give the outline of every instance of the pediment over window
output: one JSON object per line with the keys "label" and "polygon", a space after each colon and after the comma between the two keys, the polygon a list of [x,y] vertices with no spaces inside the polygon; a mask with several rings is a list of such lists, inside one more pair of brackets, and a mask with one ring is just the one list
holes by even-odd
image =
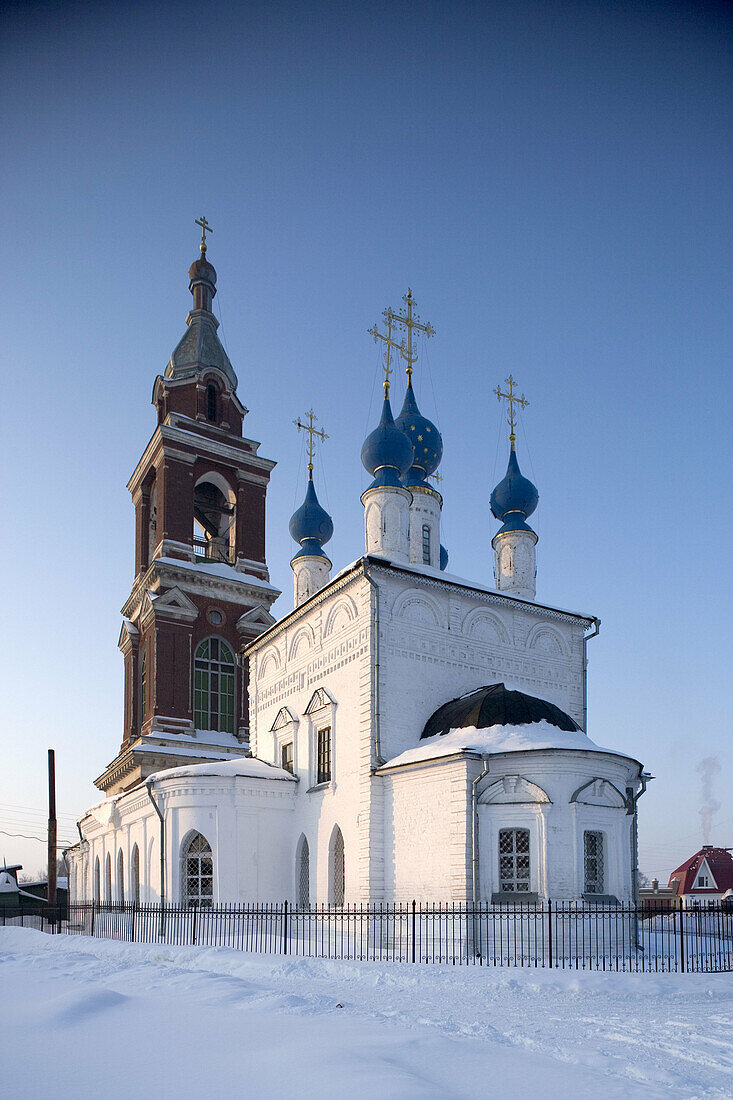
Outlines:
{"label": "pediment over window", "polygon": [[334,701],[327,692],[323,688],[319,688],[313,694],[305,710],[307,715],[331,705],[334,705]]}
{"label": "pediment over window", "polygon": [[570,802],[594,806],[601,806],[615,808],[626,808],[626,800],[622,793],[609,781],[599,777],[595,777],[577,789],[571,797]]}
{"label": "pediment over window", "polygon": [[135,646],[139,643],[140,633],[137,627],[129,619],[123,619],[123,622],[118,641],[118,647],[124,654],[131,646]]}
{"label": "pediment over window", "polygon": [[270,732],[275,732],[292,723],[296,722],[296,718],[289,709],[288,707],[282,707],[278,712],[271,728]]}
{"label": "pediment over window", "polygon": [[482,805],[542,803],[546,804],[551,802],[550,798],[542,788],[521,776],[517,775],[508,775],[491,782],[479,793],[478,802]]}
{"label": "pediment over window", "polygon": [[241,615],[237,621],[236,626],[238,631],[252,634],[256,636],[275,624],[276,620],[267,610],[263,605],[260,604]]}
{"label": "pediment over window", "polygon": [[149,608],[156,617],[170,618],[176,620],[192,622],[199,616],[199,609],[177,585],[163,594],[147,592],[143,602],[143,616]]}

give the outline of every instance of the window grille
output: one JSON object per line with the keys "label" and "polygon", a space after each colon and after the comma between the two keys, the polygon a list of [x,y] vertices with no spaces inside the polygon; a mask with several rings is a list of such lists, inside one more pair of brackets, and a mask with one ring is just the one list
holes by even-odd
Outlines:
{"label": "window grille", "polygon": [[111,863],[111,858],[109,854],[107,854],[105,864],[105,902],[110,903],[112,902],[112,886]]}
{"label": "window grille", "polygon": [[530,834],[528,829],[503,829],[499,831],[499,856],[500,890],[504,892],[528,893],[530,889],[530,855],[529,850]]}
{"label": "window grille", "polygon": [[294,765],[293,752],[293,741],[284,743],[281,747],[281,767],[292,774]]}
{"label": "window grille", "polygon": [[345,889],[345,856],[343,835],[337,825],[332,843],[332,865],[331,870],[332,880],[331,899],[333,905],[339,907],[344,905]]}
{"label": "window grille", "polygon": [[95,861],[93,891],[93,897],[95,901],[99,902],[101,899],[100,862],[98,856]]}
{"label": "window grille", "polygon": [[139,860],[139,850],[137,844],[133,848],[131,858],[131,891],[133,903],[138,904],[140,900],[140,883]]}
{"label": "window grille", "polygon": [[430,537],[431,533],[429,525],[423,525],[422,530],[422,555],[423,563],[429,565],[431,564],[431,556]]}
{"label": "window grille", "polygon": [[317,753],[317,771],[316,784],[330,782],[331,778],[331,727],[327,727],[318,730]]}
{"label": "window grille", "polygon": [[207,419],[210,421],[216,421],[217,417],[217,398],[218,396],[216,386],[210,383],[207,387]]}
{"label": "window grille", "polygon": [[603,833],[594,831],[585,831],[584,836],[584,893],[604,894],[604,868]]}
{"label": "window grille", "polygon": [[310,884],[310,873],[309,848],[307,839],[303,836],[298,855],[297,878],[297,902],[300,907],[307,908],[310,906],[310,896],[309,892]]}
{"label": "window grille", "polygon": [[199,833],[193,833],[186,843],[183,854],[183,902],[188,905],[211,906],[213,902],[213,857],[211,848],[207,840]]}
{"label": "window grille", "polygon": [[227,645],[217,638],[208,638],[196,648],[194,664],[194,720],[196,729],[219,730],[233,734],[235,725],[235,686],[236,668],[233,654]]}
{"label": "window grille", "polygon": [[121,849],[118,854],[117,866],[118,888],[118,899],[121,904],[124,904],[125,900],[124,881],[124,861]]}

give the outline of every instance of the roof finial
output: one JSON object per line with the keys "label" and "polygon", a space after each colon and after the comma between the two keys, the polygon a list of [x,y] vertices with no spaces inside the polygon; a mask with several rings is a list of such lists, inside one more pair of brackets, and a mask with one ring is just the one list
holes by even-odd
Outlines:
{"label": "roof finial", "polygon": [[391,308],[387,308],[382,314],[387,322],[396,324],[407,330],[406,348],[404,342],[400,349],[403,358],[407,364],[406,371],[408,378],[408,387],[411,383],[411,378],[413,371],[413,366],[417,359],[417,353],[413,351],[413,329],[424,332],[428,338],[436,334],[430,322],[422,323],[417,312],[413,313],[413,308],[416,304],[409,287],[402,300],[406,305],[406,310],[395,313]]}
{"label": "roof finial", "polygon": [[315,453],[314,435],[318,437],[324,442],[328,437],[324,430],[315,429],[314,424],[318,418],[312,409],[305,414],[308,418],[308,423],[304,425],[298,417],[293,423],[299,431],[303,430],[309,435],[309,441],[306,450],[308,457],[308,465],[309,481],[313,481],[313,460]]}
{"label": "roof finial", "polygon": [[528,406],[529,402],[522,393],[521,398],[514,393],[514,388],[515,382],[511,374],[505,381],[509,389],[509,393],[503,393],[498,386],[494,392],[499,400],[506,399],[508,403],[508,414],[507,419],[510,429],[510,447],[511,451],[515,451],[516,434],[515,435],[516,421],[514,409],[514,403],[518,404],[523,408]]}
{"label": "roof finial", "polygon": [[387,333],[386,335],[379,332],[376,324],[367,332],[373,336],[375,342],[382,340],[386,346],[383,368],[385,372],[385,379],[383,383],[386,399],[389,395],[390,383],[389,379],[393,370],[390,365],[392,348],[396,348],[404,354],[404,347],[392,339],[392,319],[386,316],[391,311],[385,310],[384,315],[387,320]]}
{"label": "roof finial", "polygon": [[210,234],[213,230],[203,214],[200,219],[196,219],[194,223],[201,227],[202,231],[202,237],[200,245],[200,253],[205,257],[207,249],[206,238],[207,230]]}

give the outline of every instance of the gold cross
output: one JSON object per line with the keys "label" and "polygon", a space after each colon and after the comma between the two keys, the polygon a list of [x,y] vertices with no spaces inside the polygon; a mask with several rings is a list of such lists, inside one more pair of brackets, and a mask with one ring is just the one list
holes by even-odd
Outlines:
{"label": "gold cross", "polygon": [[413,372],[413,365],[417,358],[417,354],[413,352],[413,329],[424,332],[428,338],[436,334],[430,323],[421,323],[417,312],[413,313],[413,308],[416,304],[409,287],[407,293],[402,299],[406,304],[406,310],[396,313],[390,308],[386,309],[383,314],[386,320],[399,325],[407,331],[407,347],[401,347],[401,354],[407,363],[406,372],[409,379]]}
{"label": "gold cross", "polygon": [[384,315],[387,320],[387,334],[385,335],[379,332],[376,323],[372,328],[368,330],[368,333],[373,336],[375,343],[379,340],[383,341],[386,347],[383,368],[385,372],[385,379],[383,383],[386,397],[389,393],[390,383],[389,378],[393,371],[390,365],[392,348],[396,348],[404,354],[404,348],[403,344],[399,344],[392,339],[392,319],[386,315],[389,311],[385,310]]}
{"label": "gold cross", "polygon": [[429,475],[429,478],[433,480],[439,485],[443,480],[442,476],[438,472]]}
{"label": "gold cross", "polygon": [[508,403],[509,410],[507,419],[510,429],[510,448],[514,452],[516,437],[515,433],[516,421],[514,411],[514,403],[519,404],[522,408],[526,408],[529,404],[523,393],[520,398],[514,392],[514,388],[515,382],[511,374],[505,381],[509,388],[509,393],[503,393],[498,386],[494,392],[499,400],[506,399]]}
{"label": "gold cross", "polygon": [[312,480],[313,464],[313,460],[315,452],[314,436],[318,437],[324,442],[328,437],[325,431],[316,429],[313,423],[319,419],[311,408],[306,414],[308,418],[308,424],[303,424],[299,418],[293,421],[294,425],[300,430],[305,431],[309,437],[309,441],[306,450],[309,459],[308,464],[309,480]]}
{"label": "gold cross", "polygon": [[202,229],[202,237],[200,247],[201,255],[205,255],[207,249],[206,240],[206,232],[213,233],[213,228],[212,230],[204,215],[200,219],[196,219],[195,224],[199,225]]}

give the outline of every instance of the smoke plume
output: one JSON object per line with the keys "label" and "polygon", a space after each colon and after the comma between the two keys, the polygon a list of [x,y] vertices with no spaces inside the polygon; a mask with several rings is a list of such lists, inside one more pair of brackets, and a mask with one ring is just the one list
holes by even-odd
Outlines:
{"label": "smoke plume", "polygon": [[696,766],[697,771],[701,777],[701,806],[699,812],[701,818],[703,839],[703,844],[709,844],[713,815],[721,808],[721,804],[713,797],[714,776],[720,771],[719,757],[709,756],[700,760]]}

